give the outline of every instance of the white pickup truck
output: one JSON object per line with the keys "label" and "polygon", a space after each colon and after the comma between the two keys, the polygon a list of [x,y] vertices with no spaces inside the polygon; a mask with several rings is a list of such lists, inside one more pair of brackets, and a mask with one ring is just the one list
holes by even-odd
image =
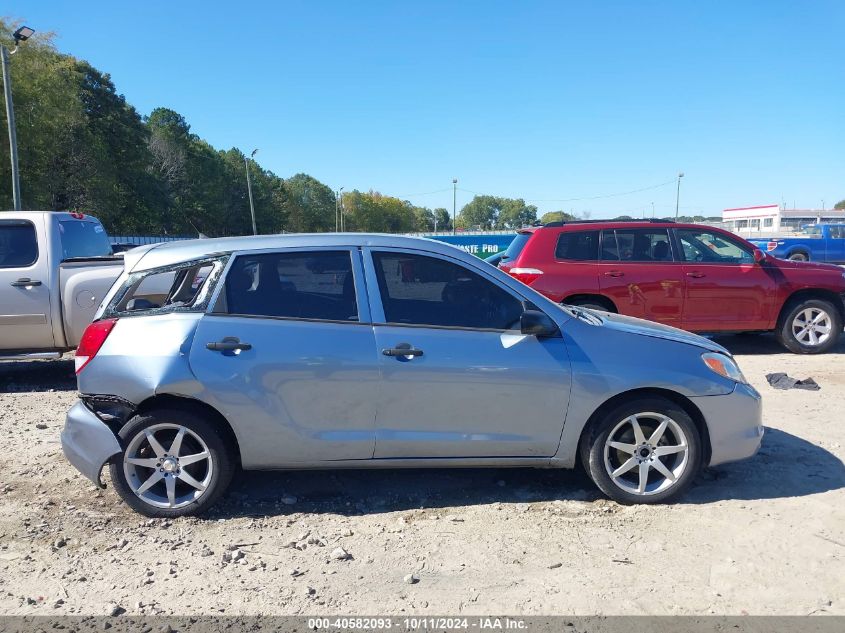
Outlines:
{"label": "white pickup truck", "polygon": [[85,328],[90,322],[103,297],[123,270],[123,259],[114,256],[105,230],[97,218],[79,213],[55,212],[8,212],[0,212],[0,359],[19,358],[57,358],[64,352],[75,348]]}

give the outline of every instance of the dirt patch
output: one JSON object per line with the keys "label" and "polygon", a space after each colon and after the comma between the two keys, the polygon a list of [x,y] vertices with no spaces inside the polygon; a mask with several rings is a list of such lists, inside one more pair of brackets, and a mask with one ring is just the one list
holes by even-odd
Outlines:
{"label": "dirt patch", "polygon": [[[463,613],[570,614],[845,614],[845,475],[841,412],[845,409],[843,347],[825,356],[804,357],[783,353],[769,336],[718,339],[733,349],[746,376],[764,395],[764,419],[768,430],[761,452],[751,460],[706,470],[681,504],[658,507],[619,506],[602,498],[585,476],[577,472],[532,470],[448,470],[246,473],[239,475],[226,499],[205,519],[147,520],[127,509],[110,489],[98,491],[63,459],[58,441],[64,414],[76,399],[72,362],[0,363],[0,428],[4,449],[0,454],[0,614],[107,614],[118,608],[137,614]],[[764,379],[773,370],[801,378],[814,377],[823,389],[819,392],[773,390]]]}

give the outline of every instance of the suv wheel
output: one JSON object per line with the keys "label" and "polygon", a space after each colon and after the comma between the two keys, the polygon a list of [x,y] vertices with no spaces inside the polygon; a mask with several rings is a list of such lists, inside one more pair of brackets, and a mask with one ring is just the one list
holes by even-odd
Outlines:
{"label": "suv wheel", "polygon": [[826,352],[838,342],[843,326],[841,315],[834,305],[827,301],[818,299],[810,299],[797,302],[786,310],[776,332],[778,340],[785,348],[794,353],[811,354]]}
{"label": "suv wheel", "polygon": [[691,484],[700,468],[703,453],[698,429],[687,413],[673,402],[659,397],[639,399],[617,406],[594,424],[589,438],[582,446],[582,460],[595,484],[608,496],[619,503],[628,504],[638,503],[649,504],[669,502],[679,497]]}
{"label": "suv wheel", "polygon": [[177,409],[161,409],[134,416],[118,433],[123,450],[110,464],[111,477],[117,492],[128,505],[141,514],[151,517],[174,517],[198,514],[209,508],[225,491],[233,477],[234,465],[230,452],[215,426],[193,413]]}

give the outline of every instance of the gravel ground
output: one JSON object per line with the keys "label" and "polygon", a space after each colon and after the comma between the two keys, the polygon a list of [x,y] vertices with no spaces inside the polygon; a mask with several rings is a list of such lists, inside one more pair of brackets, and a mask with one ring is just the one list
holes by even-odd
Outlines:
{"label": "gravel ground", "polygon": [[[99,492],[63,459],[58,438],[64,414],[76,399],[72,361],[0,363],[0,614],[379,614],[823,614],[845,614],[845,451],[840,434],[845,403],[844,345],[828,356],[800,357],[783,353],[769,336],[720,338],[735,353],[747,377],[763,394],[767,434],[760,454],[748,461],[706,470],[681,504],[656,507],[623,507],[601,498],[582,473],[545,470],[439,470],[247,473],[238,476],[227,498],[203,519],[147,520],[125,508],[110,488]],[[822,391],[775,391],[764,381],[766,372],[784,371],[797,378],[814,377]]]}

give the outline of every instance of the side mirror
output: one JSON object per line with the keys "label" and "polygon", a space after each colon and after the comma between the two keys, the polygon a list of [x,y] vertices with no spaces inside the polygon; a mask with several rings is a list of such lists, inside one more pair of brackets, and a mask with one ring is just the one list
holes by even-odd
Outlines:
{"label": "side mirror", "polygon": [[763,262],[766,258],[765,254],[761,249],[755,248],[753,252],[754,261],[759,264]]}
{"label": "side mirror", "polygon": [[538,310],[529,309],[524,311],[521,317],[521,333],[527,335],[531,335],[539,337],[555,337],[560,335],[560,331],[556,323],[546,314]]}

